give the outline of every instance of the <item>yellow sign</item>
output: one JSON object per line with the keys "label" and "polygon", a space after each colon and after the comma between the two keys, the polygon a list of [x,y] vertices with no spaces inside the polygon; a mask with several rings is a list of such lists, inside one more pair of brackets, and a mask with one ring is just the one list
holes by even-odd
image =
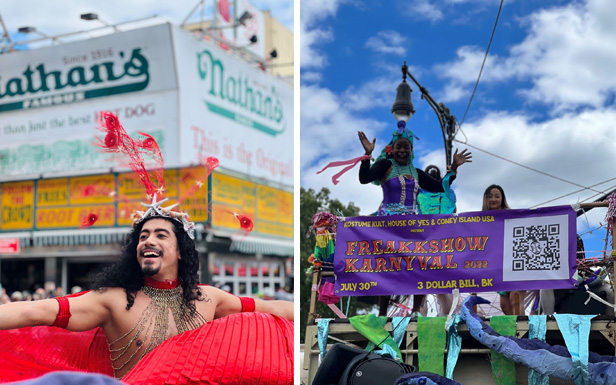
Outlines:
{"label": "yellow sign", "polygon": [[111,174],[102,175],[81,177],[73,177],[70,181],[70,201],[71,205],[84,204],[111,203],[115,201],[116,190],[115,185],[115,176]]}
{"label": "yellow sign", "polygon": [[293,237],[293,227],[289,226],[282,225],[264,222],[258,222],[258,231],[261,233],[281,236],[291,238]]}
{"label": "yellow sign", "polygon": [[279,222],[284,224],[293,225],[293,194],[284,191],[280,191],[279,196],[279,207],[278,211],[279,215]]}
{"label": "yellow sign", "polygon": [[230,206],[220,205],[222,204],[212,203],[212,225],[218,227],[223,227],[240,231],[240,225],[238,219],[232,214],[237,212],[238,210]]}
{"label": "yellow sign", "polygon": [[208,206],[208,176],[205,167],[194,167],[190,168],[180,169],[179,176],[179,194],[180,210],[188,214],[191,221],[196,222],[203,222],[207,221],[209,217]]}
{"label": "yellow sign", "polygon": [[117,224],[120,226],[132,226],[133,220],[132,215],[136,210],[144,211],[148,209],[142,205],[141,205],[139,201],[133,201],[131,202],[122,202],[118,203],[117,216]]}
{"label": "yellow sign", "polygon": [[2,184],[2,220],[0,223],[1,230],[23,230],[33,228],[34,208],[34,181],[6,183]]}
{"label": "yellow sign", "polygon": [[[113,226],[115,222],[115,209],[114,205],[98,205],[100,206],[78,207],[70,207],[48,208],[37,209],[36,216],[36,225],[37,229],[76,227],[104,227]],[[83,226],[91,223],[88,218],[93,215],[97,216],[94,224],[89,226]]]}
{"label": "yellow sign", "polygon": [[240,179],[224,175],[215,172],[212,176],[212,198],[214,202],[226,204],[241,207],[243,203],[242,198],[243,193],[242,186],[242,182]]}
{"label": "yellow sign", "polygon": [[68,178],[62,178],[58,179],[46,179],[37,181],[36,196],[36,203],[37,207],[60,206],[68,205],[69,191],[69,182]]}
{"label": "yellow sign", "polygon": [[240,231],[239,224],[233,213],[250,216],[254,223],[254,232],[269,234],[293,238],[293,194],[282,190],[221,174],[215,172],[213,179],[212,225]]}
{"label": "yellow sign", "polygon": [[243,181],[242,184],[243,201],[244,201],[243,207],[244,209],[244,213],[251,216],[254,220],[255,216],[256,202],[256,190],[255,183],[246,181]]}
{"label": "yellow sign", "polygon": [[[140,200],[145,202],[147,200],[145,187],[135,172],[118,174],[118,201],[123,202],[129,200]],[[171,170],[165,171],[163,175],[164,183],[164,189],[162,197],[159,194],[158,198],[177,198],[177,170]],[[154,181],[156,181],[155,177],[153,172],[150,172],[150,178]],[[154,186],[158,184],[154,182]]]}
{"label": "yellow sign", "polygon": [[267,186],[261,185],[257,185],[257,220],[264,220],[274,222],[278,222],[278,204],[279,190]]}

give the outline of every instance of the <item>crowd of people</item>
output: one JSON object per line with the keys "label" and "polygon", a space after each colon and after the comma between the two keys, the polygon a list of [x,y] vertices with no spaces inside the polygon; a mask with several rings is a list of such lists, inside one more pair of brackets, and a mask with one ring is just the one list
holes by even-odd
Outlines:
{"label": "crowd of people", "polygon": [[[59,297],[65,295],[63,288],[60,286],[50,289],[46,289],[40,286],[31,292],[27,290],[19,291],[20,290],[13,291],[8,294],[5,287],[0,288],[0,304],[4,304],[13,302],[28,301],[34,301]],[[81,286],[73,286],[71,289],[71,294],[77,293],[82,291]],[[47,282],[44,287],[54,287],[53,283]]]}

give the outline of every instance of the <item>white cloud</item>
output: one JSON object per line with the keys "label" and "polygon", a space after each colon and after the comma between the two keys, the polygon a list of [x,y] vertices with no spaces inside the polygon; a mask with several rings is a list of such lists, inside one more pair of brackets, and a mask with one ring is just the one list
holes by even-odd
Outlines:
{"label": "white cloud", "polygon": [[313,68],[318,69],[324,67],[327,63],[327,59],[325,55],[318,50],[318,45],[332,41],[334,38],[333,32],[327,28],[319,28],[314,26],[316,22],[335,15],[339,6],[343,1],[314,0],[316,1],[303,0],[300,5],[300,64],[302,68]]}
{"label": "white cloud", "polygon": [[300,27],[300,62],[302,68],[322,68],[327,64],[327,60],[325,56],[315,48],[318,44],[332,41],[334,37],[332,30],[320,29],[316,29],[306,30],[306,24],[302,23]]}
{"label": "white cloud", "polygon": [[311,27],[316,22],[335,15],[343,0],[302,0],[300,6],[300,13],[301,23]]}
{"label": "white cloud", "polygon": [[[570,115],[540,123],[534,123],[527,116],[493,112],[474,124],[467,124],[464,129],[468,137],[468,143],[472,145],[525,165],[584,186],[589,186],[611,178],[606,172],[606,166],[612,163],[616,155],[616,133],[610,122],[616,119],[616,110],[595,110],[576,115]],[[528,208],[582,188],[537,173],[469,148],[473,153],[473,162],[462,166],[454,185],[458,195],[458,211],[476,211],[481,209],[481,197],[485,187],[493,183],[499,184],[504,188],[511,208]],[[567,197],[545,204],[547,206],[576,203],[593,195],[592,191],[582,191]],[[445,159],[441,150],[420,158],[416,165],[423,168],[428,164],[442,165]],[[597,187],[601,190],[616,187],[616,180]],[[465,148],[464,144],[456,143],[458,148]]]}
{"label": "white cloud", "polygon": [[435,22],[443,19],[444,15],[440,8],[440,5],[428,0],[415,0],[411,1],[401,1],[397,2],[397,6],[402,15],[410,17],[414,19],[426,19]]}
{"label": "white cloud", "polygon": [[366,110],[383,107],[390,108],[394,100],[396,86],[400,81],[391,76],[371,79],[357,87],[353,86],[343,92],[344,107],[356,111]]}
{"label": "white cloud", "polygon": [[357,131],[364,130],[370,135],[376,135],[382,131],[384,124],[370,119],[362,119],[357,117],[349,110],[342,107],[346,102],[344,99],[329,90],[313,85],[303,85],[301,89],[302,104],[300,118],[302,128],[300,132],[301,150],[301,159],[302,179],[305,172],[305,168],[311,166],[321,168],[330,161],[350,159],[362,155],[363,150],[357,138]]}
{"label": "white cloud", "polygon": [[[520,95],[528,102],[546,104],[552,108],[552,114],[559,114],[583,105],[598,108],[616,91],[616,51],[611,48],[616,38],[616,29],[607,15],[616,14],[616,2],[589,0],[587,4],[574,3],[561,7],[543,9],[522,20],[528,31],[527,37],[509,50],[509,56],[489,55],[481,78],[482,83],[527,80],[531,82],[530,88],[520,88]],[[451,80],[447,87],[472,87],[476,79],[486,48],[466,46],[457,49],[455,61],[436,66],[436,72]]]}
{"label": "white cloud", "polygon": [[403,56],[406,54],[406,49],[404,46],[406,42],[406,38],[396,31],[388,30],[384,31],[379,31],[376,36],[371,37],[366,41],[365,46],[370,49],[379,53],[392,54]]}
{"label": "white cloud", "polygon": [[302,71],[301,76],[301,81],[303,82],[312,83],[316,83],[320,82],[322,78],[322,74],[318,72],[308,71]]}

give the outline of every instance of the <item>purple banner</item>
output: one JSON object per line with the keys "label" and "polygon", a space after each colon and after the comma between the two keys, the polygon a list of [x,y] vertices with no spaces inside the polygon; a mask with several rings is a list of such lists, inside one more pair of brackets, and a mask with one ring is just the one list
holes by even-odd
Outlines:
{"label": "purple banner", "polygon": [[529,210],[504,210],[464,213],[456,215],[402,215],[347,218],[338,223],[333,270],[336,274],[335,294],[341,296],[421,294],[450,292],[456,288],[463,292],[501,291],[572,288],[576,282],[573,278],[576,266],[576,216],[570,205]]}

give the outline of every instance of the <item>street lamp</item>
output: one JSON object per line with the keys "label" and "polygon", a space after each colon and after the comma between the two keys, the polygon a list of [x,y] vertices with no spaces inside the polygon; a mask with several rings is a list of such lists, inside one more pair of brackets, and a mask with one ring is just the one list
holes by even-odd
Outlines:
{"label": "street lamp", "polygon": [[397,121],[408,121],[415,111],[413,105],[411,101],[411,94],[412,90],[406,81],[406,77],[408,72],[408,67],[405,62],[401,69],[402,71],[403,79],[397,88],[396,98],[392,106],[391,111]]}
{"label": "street lamp", "polygon": [[115,25],[111,25],[98,17],[98,14],[94,13],[86,13],[80,15],[80,19],[88,21],[95,20],[96,20],[104,24],[105,26],[113,28],[115,32],[119,32],[119,30]]}
{"label": "street lamp", "polygon": [[408,75],[418,87],[421,93],[421,98],[426,100],[435,112],[439,121],[441,127],[445,149],[446,165],[450,166],[452,162],[452,150],[457,118],[451,114],[449,109],[442,103],[437,103],[430,95],[426,88],[420,85],[419,83],[409,71],[405,61],[401,68],[403,76],[403,80],[398,87],[396,98],[392,107],[392,112],[397,121],[408,121],[415,111],[411,99],[411,91],[410,87],[406,82],[406,76]]}
{"label": "street lamp", "polygon": [[27,34],[31,33],[35,33],[47,39],[52,39],[52,43],[56,42],[61,43],[61,41],[56,38],[39,31],[34,27],[28,26],[24,26],[26,27],[22,27],[18,28],[18,32]]}

